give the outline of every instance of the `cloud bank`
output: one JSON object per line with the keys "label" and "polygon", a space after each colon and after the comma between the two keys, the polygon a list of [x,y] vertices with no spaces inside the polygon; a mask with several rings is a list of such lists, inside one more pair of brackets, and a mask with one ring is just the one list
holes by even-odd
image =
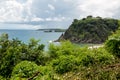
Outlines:
{"label": "cloud bank", "polygon": [[[120,0],[0,0],[0,22],[9,23],[29,24],[31,25],[39,26],[41,26],[36,28],[38,28],[59,27],[63,28],[67,28],[75,18],[80,19],[87,16],[88,15],[98,16],[105,17],[110,17],[119,19],[120,18],[119,13],[120,15],[120,4],[119,6]],[[26,28],[30,28],[32,27],[28,27]]]}

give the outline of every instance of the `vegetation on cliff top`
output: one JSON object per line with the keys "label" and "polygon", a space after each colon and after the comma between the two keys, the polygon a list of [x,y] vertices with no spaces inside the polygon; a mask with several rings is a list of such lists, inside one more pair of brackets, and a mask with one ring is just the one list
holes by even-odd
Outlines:
{"label": "vegetation on cliff top", "polygon": [[73,22],[63,35],[61,35],[61,37],[57,40],[61,41],[59,40],[70,40],[71,42],[78,43],[96,43],[94,44],[98,43],[97,44],[105,42],[105,41],[108,37],[109,36],[117,30],[119,25],[118,22],[118,20],[116,19],[109,18],[105,18],[97,17],[87,16],[87,18],[84,18],[80,20],[74,19],[74,21]]}

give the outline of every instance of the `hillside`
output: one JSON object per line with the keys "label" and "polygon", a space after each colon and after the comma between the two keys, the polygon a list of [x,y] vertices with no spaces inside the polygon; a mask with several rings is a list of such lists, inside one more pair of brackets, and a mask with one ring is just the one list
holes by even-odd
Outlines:
{"label": "hillside", "polygon": [[74,20],[70,26],[66,31],[64,34],[62,34],[58,40],[58,41],[63,40],[70,40],[71,42],[78,43],[90,43],[99,44],[105,42],[105,41],[108,37],[110,35],[115,32],[118,28],[119,24],[118,25],[118,20],[110,18],[105,18],[97,17],[87,16],[87,17],[80,20],[74,19]]}

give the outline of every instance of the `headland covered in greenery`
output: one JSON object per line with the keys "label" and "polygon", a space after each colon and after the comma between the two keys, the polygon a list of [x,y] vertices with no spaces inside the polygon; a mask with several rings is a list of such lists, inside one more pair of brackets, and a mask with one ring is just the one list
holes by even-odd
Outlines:
{"label": "headland covered in greenery", "polygon": [[[58,45],[50,44],[48,50],[49,51],[44,51],[44,45],[39,43],[39,40],[31,39],[27,42],[30,42],[27,44],[19,40],[20,39],[15,39],[9,40],[9,35],[7,34],[2,34],[0,37],[0,80],[119,80],[120,78],[120,29],[119,31],[120,24],[119,26],[120,21],[119,20],[115,20],[115,26],[111,26],[112,24],[114,25],[114,20],[110,21],[111,27],[110,29],[99,26],[101,34],[102,34],[103,30],[108,31],[109,37],[102,41],[103,45],[103,47],[98,48],[94,48],[88,49],[89,46],[81,47],[78,46],[74,44],[67,40],[68,41],[63,41],[59,42],[62,44]],[[94,41],[98,40],[96,39],[96,37]],[[95,26],[93,29],[96,28]],[[85,29],[89,30],[88,28]],[[86,33],[86,31],[83,32]],[[72,32],[69,33],[72,34]],[[93,32],[95,35],[94,31]],[[100,37],[103,39],[101,36]]]}
{"label": "headland covered in greenery", "polygon": [[61,36],[58,40],[58,41],[63,40],[70,40],[71,42],[78,43],[89,43],[100,44],[106,41],[107,38],[108,40],[108,36],[109,36],[117,30],[119,26],[118,21],[117,19],[108,18],[104,18],[98,17],[87,16],[87,17],[80,20],[76,19],[75,18],[73,22],[63,35],[61,35]]}

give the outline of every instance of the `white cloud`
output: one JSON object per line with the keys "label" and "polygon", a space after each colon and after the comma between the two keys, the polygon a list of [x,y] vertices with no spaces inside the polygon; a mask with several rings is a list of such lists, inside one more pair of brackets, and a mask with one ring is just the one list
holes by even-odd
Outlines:
{"label": "white cloud", "polygon": [[49,6],[50,10],[55,10],[55,7],[53,5],[49,4],[48,3],[48,8]]}
{"label": "white cloud", "polygon": [[58,0],[53,0],[55,2]]}
{"label": "white cloud", "polygon": [[44,20],[48,21],[52,21],[52,18],[47,18]]}
{"label": "white cloud", "polygon": [[30,7],[31,9],[32,0],[25,1],[27,2],[25,3],[20,3],[15,0],[3,0],[5,1],[1,1],[0,6],[0,22],[17,22],[24,21],[24,18],[27,16],[31,16],[32,14],[31,15],[31,11]]}
{"label": "white cloud", "polygon": [[[0,3],[0,17],[2,17],[2,19],[0,19],[2,21],[12,21],[10,20],[14,21],[18,20],[21,21],[21,16],[20,16],[23,9],[23,8],[20,4],[13,0],[12,1],[8,0],[10,1],[4,1]],[[19,11],[15,11],[18,10],[19,9]]]}
{"label": "white cloud", "polygon": [[[111,17],[118,16],[119,12],[120,13],[119,9],[120,7],[119,2],[120,4],[120,0],[73,0],[60,0],[62,1],[56,0],[49,1],[39,0],[0,0],[0,22],[20,22],[39,21],[45,21],[46,18],[46,21],[52,21],[50,20],[57,21],[61,21],[61,20],[60,16],[58,20],[58,18],[55,18],[59,15],[65,16],[66,17],[65,19],[69,18],[74,19],[72,18],[77,18],[89,15],[105,17]],[[50,19],[51,18],[53,19]]]}
{"label": "white cloud", "polygon": [[66,18],[64,17],[52,17],[54,18],[49,17],[49,18],[44,19],[47,21],[50,21],[55,22],[53,21],[57,22],[60,22],[65,21]]}
{"label": "white cloud", "polygon": [[105,17],[113,17],[115,15],[116,9],[117,11],[119,7],[120,9],[120,4],[119,6],[120,0],[86,0],[82,2],[83,3],[78,6],[79,11],[80,11],[84,14],[81,16],[91,15]]}
{"label": "white cloud", "polygon": [[41,25],[33,25],[21,24],[17,25],[19,24],[13,24],[5,23],[7,24],[1,23],[0,24],[0,29],[34,29],[35,30],[41,28]]}
{"label": "white cloud", "polygon": [[[41,25],[36,25],[31,28],[36,30],[42,28]],[[28,27],[28,29],[29,29],[29,28]]]}
{"label": "white cloud", "polygon": [[65,19],[65,17],[55,17],[54,16],[53,21],[64,21]]}
{"label": "white cloud", "polygon": [[[120,0],[0,0],[0,22],[4,22],[19,23],[19,22],[22,23],[37,25],[42,25],[46,27],[47,26],[57,27],[58,26],[69,27],[73,19],[77,18],[78,19],[85,17],[89,15],[97,16],[106,17],[120,18],[119,16],[120,12],[120,4],[119,6]],[[27,25],[26,27],[28,28]],[[21,28],[23,28],[22,26]]]}
{"label": "white cloud", "polygon": [[36,22],[40,21],[44,21],[44,19],[36,17],[34,18],[32,18],[31,21],[35,21]]}

